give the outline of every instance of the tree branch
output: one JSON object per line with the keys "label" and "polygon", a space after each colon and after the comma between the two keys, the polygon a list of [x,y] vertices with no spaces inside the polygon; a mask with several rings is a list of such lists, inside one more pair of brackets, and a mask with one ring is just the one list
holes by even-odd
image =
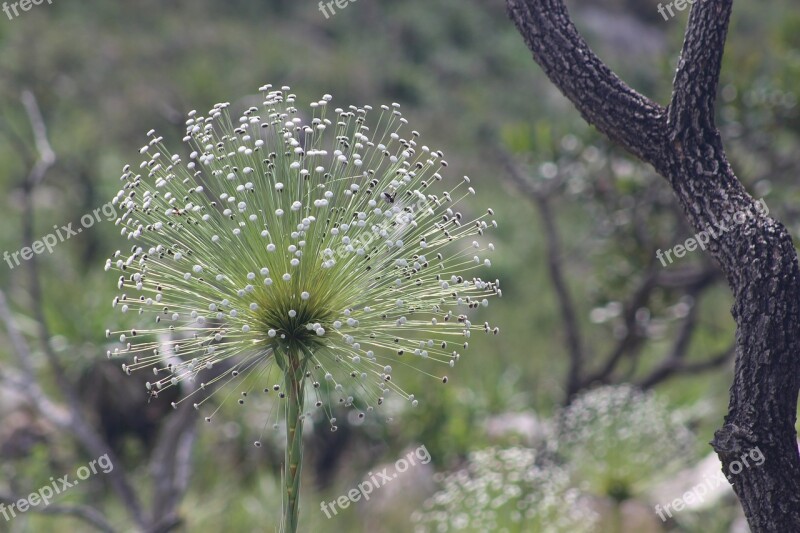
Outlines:
{"label": "tree branch", "polygon": [[0,318],[6,329],[13,352],[22,370],[21,374],[13,373],[7,369],[0,369],[0,377],[22,395],[46,418],[58,427],[64,429],[69,429],[71,417],[68,411],[61,406],[51,401],[38,384],[36,380],[32,362],[32,356],[27,342],[22,335],[9,309],[4,293],[0,289]]}
{"label": "tree branch", "polygon": [[566,396],[567,401],[580,390],[584,359],[580,328],[577,317],[564,275],[565,271],[562,261],[562,253],[561,246],[547,194],[537,188],[521,171],[508,154],[501,152],[501,156],[507,168],[509,176],[519,189],[534,200],[539,212],[543,227],[547,251],[548,271],[560,309],[562,319],[565,329],[566,343],[570,360],[566,386]]}
{"label": "tree branch", "polygon": [[[34,313],[39,331],[39,338],[42,348],[53,371],[55,380],[60,392],[65,398],[70,421],[65,429],[69,430],[92,456],[97,457],[107,455],[113,464],[120,464],[119,460],[104,440],[85,419],[77,395],[67,378],[67,373],[59,361],[49,342],[50,336],[43,309],[43,299],[38,266],[38,258],[35,253],[29,260],[30,290]],[[46,129],[34,95],[29,91],[24,91],[21,97],[33,129],[37,148],[40,152],[39,159],[24,183],[23,218],[23,242],[30,243],[34,241],[34,216],[33,193],[35,188],[44,178],[46,173],[55,161],[55,156],[47,139]],[[111,485],[119,495],[121,501],[139,526],[146,526],[146,520],[135,491],[121,468],[117,468],[108,473]],[[29,351],[26,351],[20,360],[28,359]],[[34,379],[31,373],[29,378]]]}
{"label": "tree branch", "polygon": [[35,143],[39,156],[37,161],[29,175],[27,182],[34,186],[42,181],[46,173],[56,160],[56,156],[49,143],[47,136],[47,131],[42,116],[35,98],[32,92],[25,89],[22,93],[21,100],[26,110],[31,125]]}
{"label": "tree branch", "polygon": [[756,202],[747,194],[728,162],[713,117],[716,91],[732,0],[703,0],[693,5],[667,120],[662,109],[630,90],[590,51],[569,20],[562,0],[506,0],[509,13],[546,74],[592,124],[645,161],[669,181],[692,228],[699,232],[715,227],[720,231],[713,236],[707,247],[725,275],[734,295],[733,317],[737,324],[735,376],[724,426],[718,430],[712,443],[727,473],[743,454],[757,447],[769,460],[759,467],[746,469],[730,479],[753,531],[800,531],[800,464],[795,427],[800,376],[800,269],[791,237],[784,226],[758,210]]}
{"label": "tree branch", "polygon": [[[158,440],[153,451],[149,467],[154,486],[153,501],[153,515],[157,523],[153,531],[160,533],[165,533],[179,526],[182,521],[176,510],[188,487],[191,473],[191,457],[197,430],[198,415],[191,402],[183,400],[161,429]],[[184,382],[182,392],[188,397],[198,390],[191,382]],[[165,357],[174,356],[173,353],[165,352]]]}
{"label": "tree branch", "polygon": [[735,353],[735,348],[732,344],[730,347],[706,360],[695,362],[687,362],[680,359],[667,359],[656,369],[638,383],[638,386],[643,389],[651,388],[673,377],[684,375],[694,375],[700,372],[720,367],[731,360]]}
{"label": "tree branch", "polygon": [[645,305],[656,285],[656,275],[651,264],[651,270],[647,272],[630,299],[624,307],[623,318],[626,331],[624,336],[604,359],[604,362],[600,369],[584,378],[582,387],[588,386],[595,382],[606,382],[627,353],[641,343],[642,339],[636,332],[636,311]]}
{"label": "tree branch", "polygon": [[667,113],[671,140],[684,135],[703,137],[707,135],[718,135],[714,121],[716,96],[724,49],[732,6],[732,0],[702,0],[692,9],[676,74],[673,84],[674,91]]}
{"label": "tree branch", "polygon": [[642,159],[650,162],[661,161],[663,154],[651,148],[663,144],[663,126],[666,122],[664,108],[631,88],[613,73],[595,54],[580,35],[571,20],[563,0],[506,0],[509,14],[531,50],[536,60],[554,84],[575,106],[584,118],[609,137]]}

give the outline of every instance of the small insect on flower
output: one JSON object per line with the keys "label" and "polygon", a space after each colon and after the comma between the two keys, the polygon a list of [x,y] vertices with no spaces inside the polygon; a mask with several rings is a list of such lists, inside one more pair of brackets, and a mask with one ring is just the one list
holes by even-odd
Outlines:
{"label": "small insect on flower", "polygon": [[472,332],[496,332],[483,321],[473,325],[465,313],[488,305],[488,298],[502,295],[499,283],[476,276],[490,263],[486,257],[494,248],[483,232],[496,224],[491,209],[476,214],[463,201],[474,192],[467,177],[438,192],[445,163],[442,152],[419,144],[417,131],[410,131],[397,106],[336,108],[331,117],[330,95],[310,104],[309,120],[302,119],[288,86],[278,90],[263,86],[263,106],[247,108],[233,121],[227,103],[216,104],[204,117],[192,111],[186,121],[187,155],[171,153],[153,133],[141,151],[146,157],[138,168],[124,167],[121,189],[112,201],[123,213],[116,222],[131,245],[127,252],[118,251],[106,263],[106,269],[117,271],[120,293],[113,305],[144,322],[134,329],[106,333],[124,340],[112,355],[126,358],[125,372],[147,369],[154,374],[150,395],[181,385],[182,400],[201,408],[211,391],[226,385],[234,387],[240,404],[248,403],[256,390],[283,402],[294,393],[285,375],[295,376],[300,392],[333,419],[330,401],[357,410],[360,416],[395,394],[416,406],[418,401],[393,379],[393,368],[410,367],[443,384],[449,381],[443,372],[454,365]]}

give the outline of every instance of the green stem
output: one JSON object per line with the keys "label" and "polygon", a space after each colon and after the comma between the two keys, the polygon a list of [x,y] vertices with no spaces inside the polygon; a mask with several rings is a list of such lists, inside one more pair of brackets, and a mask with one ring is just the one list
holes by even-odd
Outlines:
{"label": "green stem", "polygon": [[302,437],[303,433],[303,423],[301,419],[304,407],[304,385],[303,366],[298,353],[289,354],[287,367],[284,371],[285,379],[285,388],[287,404],[286,416],[287,442],[285,458],[285,475],[284,483],[285,493],[283,515],[284,525],[283,529],[284,533],[296,533],[298,524],[299,494],[302,465],[303,447]]}

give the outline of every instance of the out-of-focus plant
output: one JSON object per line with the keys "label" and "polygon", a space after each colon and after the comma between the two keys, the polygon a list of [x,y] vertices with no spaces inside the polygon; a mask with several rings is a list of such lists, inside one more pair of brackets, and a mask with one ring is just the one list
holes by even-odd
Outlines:
{"label": "out-of-focus plant", "polygon": [[592,531],[597,515],[590,508],[579,490],[571,486],[569,472],[554,464],[540,461],[538,451],[528,448],[514,447],[510,448],[490,448],[472,452],[465,467],[443,479],[442,489],[425,502],[422,510],[413,515],[417,532],[481,531],[547,533],[567,532],[576,533]]}
{"label": "out-of-focus plant", "polygon": [[618,502],[642,494],[647,487],[667,477],[694,457],[695,440],[686,426],[652,393],[642,392],[629,385],[600,387],[582,394],[558,414],[555,421],[555,438],[551,443],[551,450],[563,459],[581,488],[599,496],[607,496]]}

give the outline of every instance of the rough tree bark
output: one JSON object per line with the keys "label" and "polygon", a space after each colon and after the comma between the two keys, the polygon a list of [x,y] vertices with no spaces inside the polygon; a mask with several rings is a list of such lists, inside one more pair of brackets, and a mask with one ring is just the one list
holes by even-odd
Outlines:
{"label": "rough tree bark", "polygon": [[[747,218],[743,223],[731,224],[737,214],[755,210],[755,201],[749,196],[728,163],[714,117],[715,103],[721,62],[733,0],[706,0],[693,4],[669,105],[665,108],[628,87],[591,50],[572,24],[563,0],[506,0],[508,11],[538,63],[550,79],[589,122],[640,159],[651,164],[669,182],[692,227],[699,232],[712,228],[720,235],[707,246],[724,274],[735,298],[732,314],[737,326],[735,344],[735,377],[730,393],[729,411],[711,443],[719,456],[754,532],[800,532],[800,459],[795,428],[800,370],[800,273],[796,254],[790,235],[781,223],[764,215]],[[765,456],[764,465],[745,468],[737,475],[731,475],[730,465],[757,446]]]}

